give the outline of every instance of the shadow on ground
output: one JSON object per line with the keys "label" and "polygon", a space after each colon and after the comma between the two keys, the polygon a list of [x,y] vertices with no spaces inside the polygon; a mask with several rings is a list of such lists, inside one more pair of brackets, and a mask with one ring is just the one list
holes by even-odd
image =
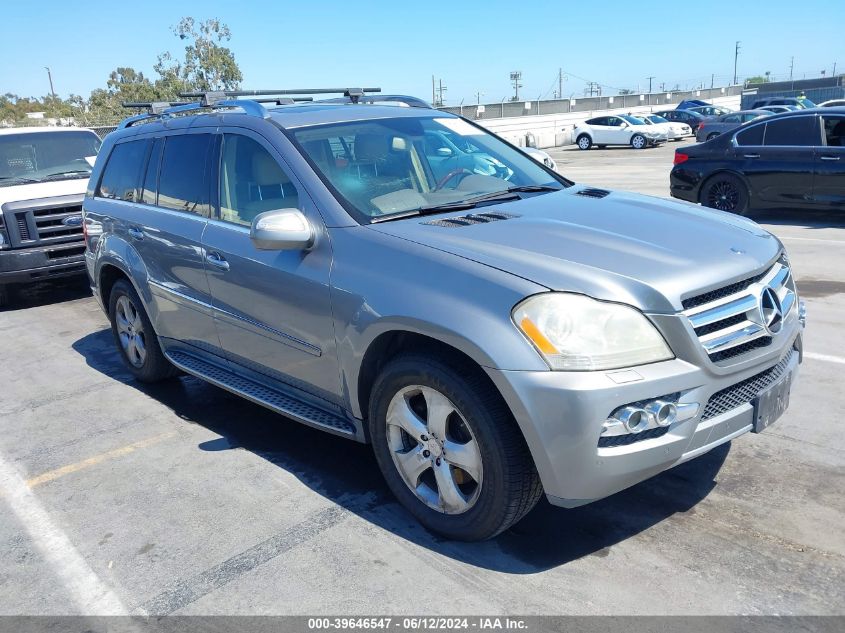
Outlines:
{"label": "shadow on ground", "polygon": [[382,478],[369,446],[362,445],[303,426],[193,377],[184,377],[149,386],[132,380],[119,359],[109,330],[101,330],[76,341],[72,346],[94,370],[129,385],[166,405],[186,423],[198,424],[220,435],[217,439],[200,444],[196,449],[206,451],[247,450],[291,473],[316,492],[379,527],[446,556],[481,567],[513,574],[535,573],[587,556],[606,556],[613,546],[676,514],[690,512],[715,487],[715,478],[730,450],[728,444],[605,500],[572,510],[553,507],[543,499],[533,511],[511,530],[488,542],[469,544],[443,540],[425,531],[393,498]]}
{"label": "shadow on ground", "polygon": [[17,285],[10,287],[9,304],[4,308],[0,308],[0,312],[9,312],[43,306],[90,297],[91,297],[91,289],[87,277],[83,275],[79,277],[72,277],[60,280],[41,282],[29,285]]}

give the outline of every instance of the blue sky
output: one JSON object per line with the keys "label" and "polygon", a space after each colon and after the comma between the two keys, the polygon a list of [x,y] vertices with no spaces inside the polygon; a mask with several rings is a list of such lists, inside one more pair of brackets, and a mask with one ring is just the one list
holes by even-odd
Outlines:
{"label": "blue sky", "polygon": [[699,7],[691,0],[656,3],[618,2],[527,2],[488,0],[483,2],[321,1],[239,1],[168,2],[149,0],[139,3],[79,1],[5,2],[0,37],[0,91],[34,97],[50,91],[44,66],[51,66],[56,93],[88,95],[91,89],[104,86],[109,72],[118,66],[131,66],[150,75],[158,52],[181,53],[181,43],[169,30],[182,16],[217,17],[230,26],[233,36],[229,43],[244,74],[243,88],[317,87],[375,84],[387,91],[431,98],[431,75],[444,79],[446,104],[474,103],[477,90],[483,92],[482,101],[494,102],[512,94],[508,72],[522,70],[524,98],[552,97],[559,67],[567,74],[563,96],[582,95],[586,79],[606,84],[605,95],[617,87],[645,90],[653,74],[655,91],[660,84],[694,87],[716,75],[716,85],[732,79],[734,42],[742,40],[738,71],[740,77],[768,72],[786,79],[794,55],[794,77],[817,76],[821,69],[845,71],[845,0],[771,0],[758,10],[753,2],[710,0]]}

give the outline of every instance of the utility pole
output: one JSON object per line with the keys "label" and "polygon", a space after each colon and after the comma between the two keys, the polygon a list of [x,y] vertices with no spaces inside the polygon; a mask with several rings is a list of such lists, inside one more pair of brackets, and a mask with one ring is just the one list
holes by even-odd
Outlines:
{"label": "utility pole", "polygon": [[790,80],[791,82],[793,78],[794,62],[794,56],[791,57],[790,70]]}
{"label": "utility pole", "polygon": [[477,99],[477,105],[480,105],[480,97],[485,95],[483,94],[486,94],[480,91],[476,91],[475,95]]}
{"label": "utility pole", "polygon": [[661,82],[660,90],[661,92],[665,92],[665,82]]}
{"label": "utility pole", "polygon": [[510,74],[510,80],[513,84],[515,94],[512,100],[515,101],[519,101],[519,96],[518,91],[520,87],[522,87],[521,81],[522,73],[521,71],[512,71]]}
{"label": "utility pole", "polygon": [[733,85],[737,85],[737,66],[738,56],[740,49],[740,41],[736,41],[735,46],[735,53],[734,72]]}
{"label": "utility pole", "polygon": [[559,68],[558,79],[559,86],[558,89],[558,98],[562,98],[563,93],[562,89],[563,83],[563,77],[562,68]]}
{"label": "utility pole", "polygon": [[438,79],[438,86],[437,90],[438,94],[437,101],[435,105],[438,107],[442,107],[445,103],[444,98],[444,93],[449,89],[443,85],[442,79]]}
{"label": "utility pole", "polygon": [[715,88],[714,87],[714,81],[715,75],[713,72],[711,75],[711,89]]}
{"label": "utility pole", "polygon": [[833,67],[832,76],[836,77],[836,68],[837,62],[834,62]]}
{"label": "utility pole", "polygon": [[51,74],[51,71],[49,67],[45,66],[44,68],[47,70],[48,78],[50,86],[50,94],[52,98],[53,99],[57,98],[56,97],[54,90]]}
{"label": "utility pole", "polygon": [[649,82],[649,88],[648,92],[651,93],[652,93],[652,80],[656,77],[652,76],[647,77],[647,78]]}
{"label": "utility pole", "polygon": [[436,106],[435,82],[435,77],[433,74],[431,79],[432,83],[432,105]]}

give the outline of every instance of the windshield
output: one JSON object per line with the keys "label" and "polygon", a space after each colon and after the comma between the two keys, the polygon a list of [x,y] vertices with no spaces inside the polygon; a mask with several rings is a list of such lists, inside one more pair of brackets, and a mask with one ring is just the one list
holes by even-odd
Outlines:
{"label": "windshield", "polygon": [[647,125],[644,121],[640,119],[630,115],[620,115],[622,119],[623,119],[633,125]]}
{"label": "windshield", "polygon": [[0,181],[6,180],[41,181],[45,179],[88,177],[92,169],[91,164],[85,159],[95,157],[102,143],[97,135],[89,131],[57,132],[45,131],[0,135]]}
{"label": "windshield", "polygon": [[668,123],[668,120],[660,116],[656,115],[652,115],[648,117],[652,122],[657,123]]}
{"label": "windshield", "polygon": [[483,197],[486,203],[496,203],[496,193],[521,188],[533,188],[533,195],[541,195],[544,188],[559,189],[570,183],[554,175],[523,153],[507,145],[497,137],[459,118],[433,117],[398,117],[390,119],[367,120],[292,129],[293,136],[320,175],[359,222],[368,223],[396,214],[430,211],[439,206],[457,204]]}
{"label": "windshield", "polygon": [[812,101],[805,97],[799,97],[797,100],[803,107],[808,109],[817,107],[815,103]]}

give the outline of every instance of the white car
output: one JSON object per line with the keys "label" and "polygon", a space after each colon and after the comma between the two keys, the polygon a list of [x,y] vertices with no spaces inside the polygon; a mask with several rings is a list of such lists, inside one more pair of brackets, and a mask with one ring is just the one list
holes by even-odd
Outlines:
{"label": "white car", "polygon": [[838,107],[845,106],[845,99],[831,99],[818,104],[817,103],[818,107]]}
{"label": "white car", "polygon": [[655,114],[634,115],[643,120],[648,124],[658,126],[658,128],[666,131],[669,139],[673,141],[677,141],[689,136],[693,136],[693,133],[689,125],[681,122],[673,122]]}
{"label": "white car", "polygon": [[574,134],[575,142],[580,150],[589,150],[594,144],[600,148],[610,145],[628,145],[635,149],[643,149],[649,146],[655,146],[668,140],[668,135],[666,131],[647,124],[643,120],[627,115],[609,115],[596,117],[579,124],[575,127]]}
{"label": "white car", "polygon": [[555,170],[556,168],[556,164],[549,154],[539,149],[533,147],[529,147],[520,147],[521,150],[532,158],[549,168]]}

